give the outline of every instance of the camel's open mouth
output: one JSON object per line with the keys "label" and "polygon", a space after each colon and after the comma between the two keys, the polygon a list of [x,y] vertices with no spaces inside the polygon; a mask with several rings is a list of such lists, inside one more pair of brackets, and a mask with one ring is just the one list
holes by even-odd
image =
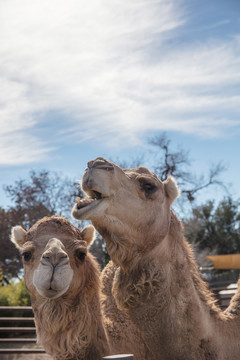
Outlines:
{"label": "camel's open mouth", "polygon": [[107,196],[105,196],[101,193],[99,191],[93,190],[88,190],[88,194],[89,198],[85,198],[81,200],[82,199],[78,198],[76,200],[77,205],[77,209],[79,210],[85,207],[86,207],[96,201],[104,199]]}

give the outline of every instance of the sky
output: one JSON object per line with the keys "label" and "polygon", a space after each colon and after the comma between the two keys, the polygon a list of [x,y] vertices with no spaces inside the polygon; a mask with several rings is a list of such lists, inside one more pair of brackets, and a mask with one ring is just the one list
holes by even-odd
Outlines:
{"label": "sky", "polygon": [[[239,178],[240,126],[240,6],[239,0],[97,0],[40,0],[1,0],[0,5],[0,205],[11,206],[1,186],[12,184],[18,179],[27,177],[30,170],[48,169],[79,180],[87,162],[98,156],[128,160],[149,150],[149,139],[166,131],[174,146],[180,146],[188,150],[192,161],[191,170],[197,174],[207,173],[210,165],[220,161],[228,168],[222,175],[222,180],[227,183],[234,198],[240,198]],[[199,201],[209,198],[219,199],[225,194],[218,189],[213,188],[201,193]]]}

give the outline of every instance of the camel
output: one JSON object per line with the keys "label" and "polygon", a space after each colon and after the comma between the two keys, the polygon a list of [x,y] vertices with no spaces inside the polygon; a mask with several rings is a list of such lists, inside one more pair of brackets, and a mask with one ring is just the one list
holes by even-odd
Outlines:
{"label": "camel", "polygon": [[87,197],[83,200],[78,199],[72,211],[72,215],[77,219],[91,220],[95,228],[103,237],[115,268],[112,292],[119,308],[127,313],[133,322],[140,330],[145,342],[155,359],[174,360],[238,360],[240,355],[240,343],[239,296],[235,298],[235,303],[224,313],[217,307],[211,293],[201,278],[191,249],[184,237],[182,224],[171,209],[172,202],[180,195],[176,180],[170,175],[165,182],[160,181],[156,175],[143,166],[133,169],[122,169],[113,163],[100,157],[89,162],[82,179],[82,187]]}
{"label": "camel", "polygon": [[[103,356],[119,353],[129,353],[132,347],[137,354],[137,359],[141,360],[145,359],[146,348],[138,331],[127,316],[117,309],[112,293],[108,298],[104,298],[101,292],[101,276],[98,264],[93,256],[89,253],[88,249],[95,236],[95,230],[91,224],[80,230],[72,225],[68,220],[60,216],[45,217],[37,222],[27,232],[20,226],[13,226],[11,240],[21,252],[23,261],[25,286],[30,294],[35,320],[38,342],[42,344],[47,353],[57,360],[101,360]],[[110,285],[106,283],[104,291],[108,296]],[[107,314],[103,314],[103,309]]]}

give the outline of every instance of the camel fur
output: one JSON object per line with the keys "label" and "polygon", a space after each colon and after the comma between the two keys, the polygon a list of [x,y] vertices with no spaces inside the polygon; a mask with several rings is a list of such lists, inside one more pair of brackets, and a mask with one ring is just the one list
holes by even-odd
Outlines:
{"label": "camel fur", "polygon": [[182,225],[170,207],[173,202],[180,192],[174,179],[170,177],[164,182],[160,181],[155,174],[142,166],[135,169],[122,169],[102,157],[89,162],[82,179],[82,185],[87,197],[84,202],[80,201],[74,206],[72,213],[75,218],[91,220],[94,226],[104,238],[108,251],[115,266],[115,271],[113,283],[113,294],[119,308],[127,313],[133,322],[140,330],[147,346],[155,359],[162,360],[239,360],[240,348],[240,342],[239,295],[224,314],[217,306],[205,283],[201,278],[191,249],[184,237]]}

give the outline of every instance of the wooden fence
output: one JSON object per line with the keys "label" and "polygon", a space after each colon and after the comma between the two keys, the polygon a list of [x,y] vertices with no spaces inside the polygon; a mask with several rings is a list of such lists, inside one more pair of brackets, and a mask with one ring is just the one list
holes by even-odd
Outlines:
{"label": "wooden fence", "polygon": [[18,307],[0,306],[0,354],[34,354],[45,353],[44,349],[36,344],[36,331],[32,309],[31,307]]}

